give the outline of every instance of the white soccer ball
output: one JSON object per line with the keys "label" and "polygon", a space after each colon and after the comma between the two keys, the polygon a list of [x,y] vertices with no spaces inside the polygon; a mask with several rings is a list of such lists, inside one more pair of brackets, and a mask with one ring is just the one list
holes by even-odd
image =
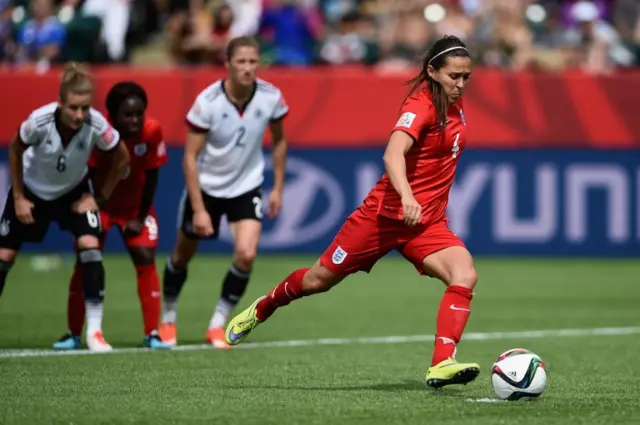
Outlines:
{"label": "white soccer ball", "polygon": [[493,365],[491,372],[492,387],[499,398],[505,400],[513,401],[521,399],[538,397],[543,393],[546,387],[547,377],[545,366],[541,358],[533,352],[520,348],[515,348],[507,351],[501,354]]}

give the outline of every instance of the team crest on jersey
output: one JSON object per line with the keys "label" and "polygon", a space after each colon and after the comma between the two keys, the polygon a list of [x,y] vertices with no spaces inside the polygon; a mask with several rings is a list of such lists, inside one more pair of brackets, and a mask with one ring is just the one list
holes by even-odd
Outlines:
{"label": "team crest on jersey", "polygon": [[257,111],[256,109],[255,116],[255,117],[259,119],[259,117],[260,119],[262,115],[262,111],[258,109]]}
{"label": "team crest on jersey", "polygon": [[396,127],[402,127],[411,128],[411,126],[416,117],[416,113],[406,112],[401,115],[401,116],[396,124]]}
{"label": "team crest on jersey", "polygon": [[103,142],[107,145],[111,145],[113,142],[115,136],[114,135],[113,129],[110,125],[105,132],[101,135]]}
{"label": "team crest on jersey", "polygon": [[86,144],[84,140],[80,140],[77,145],[78,150],[85,150],[86,146]]}
{"label": "team crest on jersey", "polygon": [[465,126],[467,125],[466,122],[465,116],[463,111],[461,107],[460,110],[460,117],[462,122]]}
{"label": "team crest on jersey", "polygon": [[332,256],[332,262],[337,265],[342,264],[348,255],[339,245],[334,252]]}
{"label": "team crest on jersey", "polygon": [[147,145],[144,143],[140,144],[138,144],[134,145],[134,151],[135,155],[140,156],[144,155],[147,151]]}

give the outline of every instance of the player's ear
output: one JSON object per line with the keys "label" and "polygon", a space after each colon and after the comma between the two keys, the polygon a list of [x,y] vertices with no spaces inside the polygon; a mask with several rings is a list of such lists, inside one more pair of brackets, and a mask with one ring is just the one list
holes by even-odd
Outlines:
{"label": "player's ear", "polygon": [[427,68],[427,72],[430,78],[435,80],[437,79],[436,76],[437,72],[436,71],[433,67],[432,65],[428,65]]}
{"label": "player's ear", "polygon": [[230,65],[229,60],[225,60],[224,65],[227,70],[229,69]]}

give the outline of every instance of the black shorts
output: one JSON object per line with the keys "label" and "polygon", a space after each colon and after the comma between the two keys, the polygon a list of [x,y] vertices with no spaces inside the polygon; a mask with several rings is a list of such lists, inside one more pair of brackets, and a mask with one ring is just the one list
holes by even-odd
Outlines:
{"label": "black shorts", "polygon": [[262,205],[262,189],[259,187],[234,198],[217,198],[209,195],[203,191],[201,192],[205,208],[211,218],[214,234],[208,238],[199,236],[193,232],[193,210],[186,189],[179,206],[178,221],[178,226],[187,237],[197,239],[213,239],[218,237],[221,217],[224,215],[230,223],[246,219],[250,219],[261,221],[263,216]]}
{"label": "black shorts", "polygon": [[23,243],[40,243],[44,238],[52,221],[57,222],[60,228],[73,234],[76,239],[85,235],[100,237],[101,227],[98,211],[94,211],[81,214],[74,213],[72,209],[73,204],[80,199],[84,193],[92,193],[91,183],[85,180],[65,195],[53,200],[44,200],[38,197],[25,187],[25,197],[35,204],[32,213],[35,222],[31,224],[23,224],[17,218],[15,210],[12,187],[8,192],[0,223],[0,248],[18,250]]}

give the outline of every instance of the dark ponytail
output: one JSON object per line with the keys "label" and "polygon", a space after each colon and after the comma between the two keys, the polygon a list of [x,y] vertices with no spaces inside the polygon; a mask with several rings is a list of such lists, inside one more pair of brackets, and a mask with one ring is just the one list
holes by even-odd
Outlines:
{"label": "dark ponytail", "polygon": [[440,127],[445,127],[447,120],[448,102],[448,98],[441,84],[429,76],[428,67],[430,66],[437,70],[445,66],[447,57],[470,57],[469,53],[464,42],[454,36],[444,36],[435,42],[422,60],[421,69],[418,75],[405,83],[412,86],[407,96],[409,97],[425,83],[431,95]]}

